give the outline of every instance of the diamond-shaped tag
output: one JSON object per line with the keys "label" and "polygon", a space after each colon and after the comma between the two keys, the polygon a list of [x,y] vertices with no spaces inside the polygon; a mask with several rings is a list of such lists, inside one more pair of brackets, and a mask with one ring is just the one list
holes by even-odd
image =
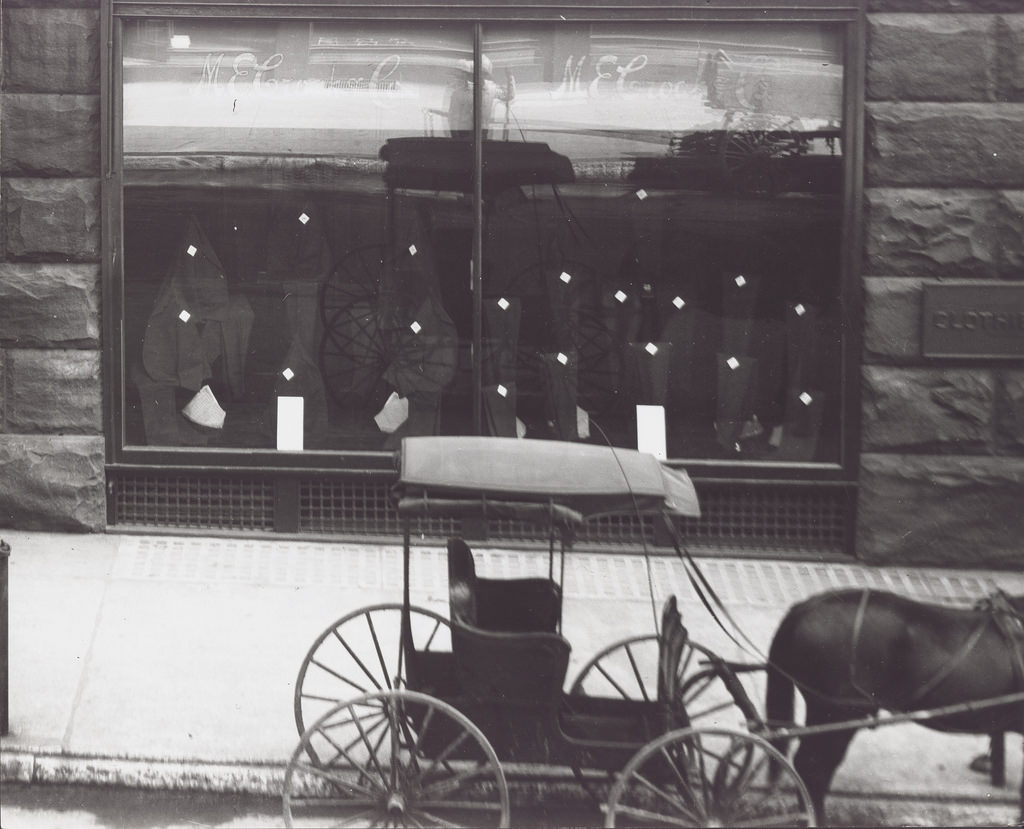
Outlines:
{"label": "diamond-shaped tag", "polygon": [[641,201],[647,199],[648,195],[644,189],[640,189],[636,191],[636,197]]}
{"label": "diamond-shaped tag", "polygon": [[508,389],[503,385],[499,384],[496,389],[498,395],[504,398],[508,395]]}
{"label": "diamond-shaped tag", "polygon": [[803,316],[806,312],[806,307],[799,303],[794,307],[794,312],[799,316]]}
{"label": "diamond-shaped tag", "polygon": [[799,395],[799,399],[805,406],[809,406],[813,400],[812,396],[808,392],[804,392]]}
{"label": "diamond-shaped tag", "polygon": [[621,290],[619,290],[614,294],[614,298],[621,303],[624,303],[627,298],[627,294]]}
{"label": "diamond-shaped tag", "polygon": [[563,365],[567,365],[569,360],[567,355],[561,352],[559,352],[556,357],[557,361]]}
{"label": "diamond-shaped tag", "polygon": [[735,284],[739,287],[744,287],[747,283],[746,279],[742,274],[735,277]]}
{"label": "diamond-shaped tag", "polygon": [[733,356],[728,359],[726,363],[730,369],[734,370],[738,368],[740,364],[740,362],[737,358]]}
{"label": "diamond-shaped tag", "polygon": [[290,381],[295,376],[293,371],[289,367],[282,371],[282,375],[284,376],[286,380]]}
{"label": "diamond-shaped tag", "polygon": [[411,244],[408,249],[410,255],[415,256],[417,252],[417,248],[416,248],[415,244]]}
{"label": "diamond-shaped tag", "polygon": [[563,283],[568,284],[572,281],[572,277],[568,272],[563,271],[560,275],[560,279]]}
{"label": "diamond-shaped tag", "polygon": [[659,351],[658,347],[652,342],[648,342],[645,347],[646,352],[653,356]]}
{"label": "diamond-shaped tag", "polygon": [[190,257],[194,257],[198,251],[197,247],[193,245],[189,245],[186,251]]}
{"label": "diamond-shaped tag", "polygon": [[310,221],[310,217],[303,211],[297,219],[304,225]]}
{"label": "diamond-shaped tag", "polygon": [[503,310],[507,310],[510,306],[510,302],[506,298],[502,297],[497,301],[497,305]]}
{"label": "diamond-shaped tag", "polygon": [[413,321],[409,327],[414,333],[418,334],[422,330],[422,326],[417,321]]}
{"label": "diamond-shaped tag", "polygon": [[187,323],[192,315],[186,310],[184,309],[179,313],[178,317],[181,321]]}
{"label": "diamond-shaped tag", "polygon": [[681,310],[686,304],[684,300],[680,296],[676,296],[672,301],[672,303],[676,308]]}

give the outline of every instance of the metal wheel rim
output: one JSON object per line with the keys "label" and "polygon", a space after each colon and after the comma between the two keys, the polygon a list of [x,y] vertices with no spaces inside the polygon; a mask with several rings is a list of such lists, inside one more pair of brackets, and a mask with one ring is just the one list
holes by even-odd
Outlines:
{"label": "metal wheel rim", "polygon": [[[623,639],[602,650],[583,666],[570,688],[569,695],[606,696],[649,702],[657,698],[657,655],[659,640],[656,634],[645,634]],[[744,721],[742,712],[717,675],[699,664],[700,656],[711,656],[711,651],[697,642],[687,639],[676,670],[682,697],[676,704],[688,724],[721,725],[719,719],[709,720],[730,711],[726,716],[731,717],[734,709],[736,724]],[[606,663],[610,657],[621,661],[610,667]]]}
{"label": "metal wheel rim", "polygon": [[[727,729],[688,728],[669,733],[641,748],[627,764],[609,794],[605,827],[641,825],[687,827],[729,826],[738,829],[780,826],[814,826],[814,811],[806,786],[787,759],[763,738],[744,732]],[[773,764],[778,766],[779,774],[774,784],[767,784],[766,775]]]}
{"label": "metal wheel rim", "polygon": [[[282,803],[285,826],[307,825],[300,818],[305,809],[319,812],[312,826],[427,826],[509,826],[509,795],[504,773],[494,750],[482,732],[468,718],[448,703],[426,694],[405,690],[387,690],[359,696],[336,705],[308,728],[293,753],[285,775]],[[353,809],[352,815],[338,815],[338,823],[328,823],[327,808],[335,813]],[[323,756],[322,762],[309,761],[309,756]],[[310,750],[315,740],[324,743],[318,749]],[[466,817],[466,821],[451,820],[453,814]],[[481,790],[491,796],[481,800]]]}
{"label": "metal wheel rim", "polygon": [[[386,603],[362,608],[345,615],[326,628],[313,643],[304,658],[297,676],[294,695],[294,713],[297,730],[300,735],[325,711],[340,701],[356,695],[403,686],[406,679],[400,624],[403,605],[399,603]],[[414,644],[418,650],[437,651],[450,650],[450,624],[447,619],[432,611],[411,605],[410,612]],[[388,634],[396,634],[393,641],[381,641]],[[328,694],[325,689],[337,689]],[[348,635],[340,632],[344,627]]]}

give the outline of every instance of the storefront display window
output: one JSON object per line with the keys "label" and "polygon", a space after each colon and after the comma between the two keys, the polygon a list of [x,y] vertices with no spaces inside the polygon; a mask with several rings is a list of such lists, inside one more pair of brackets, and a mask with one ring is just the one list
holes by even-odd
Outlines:
{"label": "storefront display window", "polygon": [[387,22],[150,18],[124,20],[122,40],[124,446],[196,449],[342,451],[391,449],[404,434],[488,434],[639,445],[678,459],[839,463],[843,396],[841,261],[845,201],[843,29],[829,23],[489,23]]}

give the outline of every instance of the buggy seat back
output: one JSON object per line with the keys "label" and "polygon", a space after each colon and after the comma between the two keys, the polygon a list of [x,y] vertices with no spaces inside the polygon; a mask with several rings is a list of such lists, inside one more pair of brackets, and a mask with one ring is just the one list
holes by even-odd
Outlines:
{"label": "buggy seat back", "polygon": [[556,633],[560,624],[562,595],[559,585],[551,579],[537,577],[514,579],[488,579],[477,576],[472,551],[463,539],[456,538],[448,540],[448,564],[450,607],[451,619],[485,631],[518,633],[535,632]]}

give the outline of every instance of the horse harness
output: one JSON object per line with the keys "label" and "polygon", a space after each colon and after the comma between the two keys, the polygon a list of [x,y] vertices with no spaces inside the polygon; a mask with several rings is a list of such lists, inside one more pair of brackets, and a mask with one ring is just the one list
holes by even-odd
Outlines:
{"label": "horse harness", "polygon": [[[1014,689],[1024,691],[1024,617],[1013,605],[1005,592],[997,591],[992,595],[980,600],[975,604],[974,609],[982,612],[980,620],[952,657],[931,677],[916,690],[899,708],[907,710],[940,684],[953,673],[974,649],[992,622],[1004,640],[1010,656],[1014,678]],[[850,679],[852,687],[873,704],[879,704],[873,694],[865,689],[858,683],[856,675],[856,656],[862,627],[871,593],[871,589],[864,589],[857,610],[852,631],[850,670]]]}

